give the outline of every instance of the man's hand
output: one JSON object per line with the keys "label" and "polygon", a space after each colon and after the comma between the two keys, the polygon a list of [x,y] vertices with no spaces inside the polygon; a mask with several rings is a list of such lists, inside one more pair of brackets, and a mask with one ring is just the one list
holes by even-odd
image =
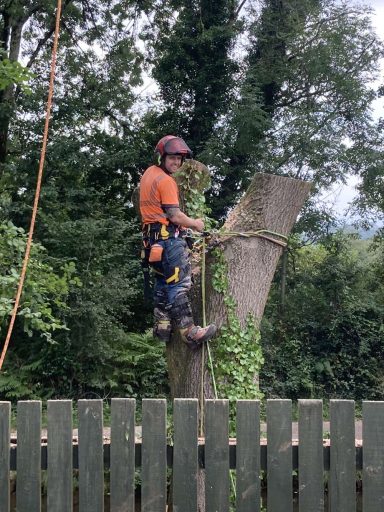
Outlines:
{"label": "man's hand", "polygon": [[204,230],[204,221],[201,219],[194,219],[194,224],[196,224],[192,227],[198,232],[203,232]]}
{"label": "man's hand", "polygon": [[204,221],[201,219],[194,219],[186,215],[177,207],[171,207],[165,209],[168,218],[172,223],[196,230],[198,232],[204,231]]}

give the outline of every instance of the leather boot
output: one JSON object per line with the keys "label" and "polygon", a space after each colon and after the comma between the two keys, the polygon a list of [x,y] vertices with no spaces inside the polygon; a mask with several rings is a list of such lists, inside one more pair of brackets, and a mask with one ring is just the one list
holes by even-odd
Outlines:
{"label": "leather boot", "polygon": [[216,335],[217,329],[215,324],[211,324],[203,328],[203,327],[192,325],[185,329],[180,330],[184,340],[189,347],[193,350],[198,348],[205,342],[211,339]]}

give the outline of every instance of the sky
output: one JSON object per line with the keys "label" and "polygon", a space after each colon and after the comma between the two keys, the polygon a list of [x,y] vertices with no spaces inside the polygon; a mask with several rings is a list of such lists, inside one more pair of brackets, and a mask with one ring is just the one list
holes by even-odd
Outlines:
{"label": "sky", "polygon": [[[336,185],[332,190],[327,192],[323,198],[328,202],[334,204],[335,210],[342,216],[348,215],[348,205],[353,200],[356,195],[356,190],[355,188],[358,183],[358,179],[355,177],[350,177],[347,185]],[[362,0],[361,4],[369,6],[374,10],[372,14],[372,24],[380,38],[384,40],[384,0]],[[373,103],[374,117],[384,117],[384,98],[380,98]],[[384,69],[384,58],[381,64],[381,83],[383,83]]]}

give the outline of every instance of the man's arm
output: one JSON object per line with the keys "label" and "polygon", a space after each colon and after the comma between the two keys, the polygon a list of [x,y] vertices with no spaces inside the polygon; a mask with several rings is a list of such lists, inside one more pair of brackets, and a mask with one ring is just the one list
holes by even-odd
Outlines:
{"label": "man's arm", "polygon": [[201,232],[204,230],[204,223],[202,219],[193,219],[189,217],[180,210],[180,208],[174,207],[165,208],[165,210],[167,217],[172,223],[196,230],[196,231]]}

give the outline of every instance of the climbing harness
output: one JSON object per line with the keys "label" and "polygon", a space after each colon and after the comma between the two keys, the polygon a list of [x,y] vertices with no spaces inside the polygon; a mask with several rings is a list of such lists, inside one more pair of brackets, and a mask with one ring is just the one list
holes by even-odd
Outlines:
{"label": "climbing harness", "polygon": [[176,225],[171,223],[167,225],[157,222],[158,223],[144,224],[142,228],[142,239],[141,264],[144,281],[144,299],[150,301],[153,294],[152,289],[150,275],[150,270],[166,279],[167,284],[175,283],[179,282],[188,270],[187,268],[177,266],[164,268],[163,254],[170,239],[183,239],[190,250],[192,246],[189,230],[183,229]]}
{"label": "climbing harness", "polygon": [[0,372],[3,365],[13,329],[22,292],[28,264],[32,242],[33,235],[39,200],[43,170],[45,161],[45,157],[48,137],[48,132],[54,86],[56,59],[60,27],[61,7],[61,0],[57,0],[56,21],[50,73],[50,80],[46,111],[45,125],[41,152],[36,189],[33,208],[26,248],[23,264],[18,287],[5,342],[2,351],[0,359]]}
{"label": "climbing harness", "polygon": [[[149,224],[144,224],[142,228],[142,240],[143,244],[141,252],[141,264],[144,280],[144,297],[146,300],[150,300],[152,293],[150,278],[150,268],[152,267],[153,271],[162,275],[161,268],[161,264],[163,249],[164,249],[162,245],[157,242],[161,241],[165,241],[172,237],[178,237],[180,233],[179,227],[173,224],[166,225],[159,222],[155,223]],[[174,279],[178,277],[178,273],[175,269],[177,273]]]}

